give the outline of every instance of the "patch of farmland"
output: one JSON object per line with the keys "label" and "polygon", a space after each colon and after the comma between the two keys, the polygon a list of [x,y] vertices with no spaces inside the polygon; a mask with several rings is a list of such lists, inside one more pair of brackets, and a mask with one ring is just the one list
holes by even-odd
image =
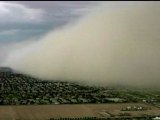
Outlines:
{"label": "patch of farmland", "polygon": [[[131,116],[141,116],[144,114],[152,115],[156,115],[160,114],[160,109],[156,107],[149,105],[138,103],[124,103],[122,104],[77,104],[71,105],[67,104],[63,105],[29,105],[11,106],[0,106],[0,120],[12,120],[16,119],[29,120],[46,120],[50,118],[62,118],[69,117],[67,118],[86,117],[103,117],[101,114],[105,112],[105,110],[108,117],[111,114],[115,116],[118,115],[123,112],[124,113],[125,112],[131,114]],[[121,111],[121,109],[126,107],[128,106],[142,106],[151,109],[145,110],[147,111]]]}

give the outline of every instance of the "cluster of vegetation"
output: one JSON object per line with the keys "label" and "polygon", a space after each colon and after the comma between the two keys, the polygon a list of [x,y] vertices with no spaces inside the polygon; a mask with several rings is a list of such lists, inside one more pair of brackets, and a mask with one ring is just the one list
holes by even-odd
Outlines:
{"label": "cluster of vegetation", "polygon": [[0,104],[3,105],[15,105],[36,104],[66,104],[91,103],[101,103],[114,102],[114,100],[105,99],[107,98],[115,97],[117,96],[111,93],[106,93],[104,92],[108,89],[107,88],[99,87],[94,87],[84,86],[77,84],[69,82],[51,81],[40,80],[26,75],[13,73],[14,72],[0,72]]}
{"label": "cluster of vegetation", "polygon": [[93,117],[81,117],[79,118],[51,118],[48,120],[106,120],[102,118],[103,119],[99,118]]}
{"label": "cluster of vegetation", "polygon": [[110,118],[103,118],[91,117],[87,117],[73,118],[61,118],[55,119],[57,118],[51,118],[48,120],[150,120],[154,117],[152,116],[148,116],[150,117],[124,117]]}
{"label": "cluster of vegetation", "polygon": [[139,92],[134,92],[127,90],[119,90],[111,88],[105,87],[95,87],[80,85],[75,83],[69,82],[51,81],[41,80],[26,75],[14,73],[11,71],[4,72],[0,71],[0,105],[16,105],[37,104],[70,104],[91,103],[107,103],[138,102],[144,100],[151,102],[156,102],[154,101],[159,100],[158,97],[160,97],[156,95],[157,99],[153,99],[155,96],[147,95],[151,98],[147,100],[147,96],[144,95]]}

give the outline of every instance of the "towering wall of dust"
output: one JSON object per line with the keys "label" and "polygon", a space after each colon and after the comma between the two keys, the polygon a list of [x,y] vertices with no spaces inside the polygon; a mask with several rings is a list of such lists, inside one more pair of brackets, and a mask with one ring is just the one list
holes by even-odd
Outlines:
{"label": "towering wall of dust", "polygon": [[5,65],[9,66],[17,70],[37,77],[42,78],[53,80],[63,80],[78,81],[83,82],[87,84],[106,85],[114,84],[131,85],[158,85],[160,82],[160,22],[160,2],[141,2],[143,3],[130,5],[126,4],[119,3],[110,7],[109,8],[107,4],[102,7],[94,9],[91,13],[75,23],[71,23],[66,26],[65,27],[49,33],[40,40],[36,44],[28,46],[22,49],[18,49],[17,51],[12,53],[7,59]]}

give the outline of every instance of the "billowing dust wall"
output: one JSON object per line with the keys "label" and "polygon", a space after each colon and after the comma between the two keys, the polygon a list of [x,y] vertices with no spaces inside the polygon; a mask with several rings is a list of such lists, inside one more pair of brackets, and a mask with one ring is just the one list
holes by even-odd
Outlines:
{"label": "billowing dust wall", "polygon": [[13,68],[18,71],[37,77],[45,79],[54,80],[75,81],[82,82],[86,84],[107,85],[116,84],[140,86],[147,85],[155,85],[160,84],[160,2],[142,2],[134,4],[125,4],[125,2],[116,2],[110,6],[106,3],[98,8],[93,9],[91,12],[79,20],[73,23],[71,23],[62,28],[52,31],[46,35],[42,37],[39,41],[34,43],[27,46],[24,43],[24,48],[22,47],[11,53],[4,64]]}

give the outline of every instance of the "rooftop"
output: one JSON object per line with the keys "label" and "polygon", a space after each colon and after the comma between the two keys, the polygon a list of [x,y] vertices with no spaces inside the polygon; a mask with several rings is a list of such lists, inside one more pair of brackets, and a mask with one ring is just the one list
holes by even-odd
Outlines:
{"label": "rooftop", "polygon": [[0,67],[0,72],[12,72],[12,69],[8,67]]}

